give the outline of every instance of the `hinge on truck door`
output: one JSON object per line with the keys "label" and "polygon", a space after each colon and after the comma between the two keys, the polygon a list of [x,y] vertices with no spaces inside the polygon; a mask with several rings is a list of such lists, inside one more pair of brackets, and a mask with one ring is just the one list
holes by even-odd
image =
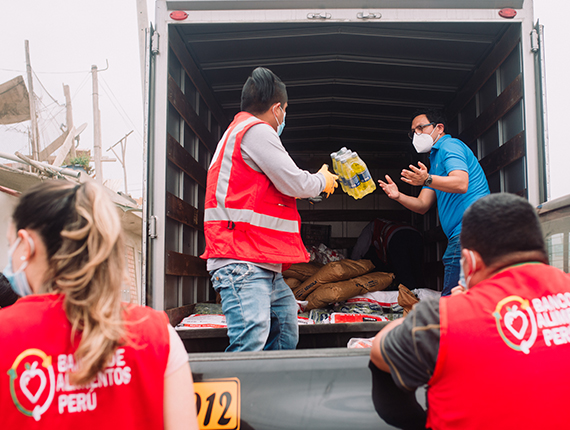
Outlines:
{"label": "hinge on truck door", "polygon": [[151,54],[154,55],[158,55],[159,53],[159,33],[155,31],[154,31],[151,37]]}
{"label": "hinge on truck door", "polygon": [[155,216],[150,216],[149,219],[148,229],[148,233],[149,237],[153,239],[157,238],[157,217]]}
{"label": "hinge on truck door", "polygon": [[534,53],[538,52],[540,48],[539,39],[539,35],[537,30],[535,29],[533,29],[531,33],[531,51]]}

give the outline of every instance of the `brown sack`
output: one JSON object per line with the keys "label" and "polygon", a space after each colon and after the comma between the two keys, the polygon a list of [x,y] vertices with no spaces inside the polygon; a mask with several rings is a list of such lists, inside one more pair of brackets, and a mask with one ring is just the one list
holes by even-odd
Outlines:
{"label": "brown sack", "polygon": [[291,267],[282,273],[284,278],[294,278],[299,280],[304,281],[310,277],[318,271],[323,266],[318,263],[297,263],[291,265]]}
{"label": "brown sack", "polygon": [[302,281],[294,278],[284,278],[285,283],[292,289],[290,290],[294,290],[301,285]]}
{"label": "brown sack", "polygon": [[360,260],[356,261],[348,259],[328,263],[312,276],[303,282],[299,288],[295,292],[295,296],[297,300],[304,300],[316,289],[322,285],[354,278],[365,274],[371,271],[375,267],[370,260]]}
{"label": "brown sack", "polygon": [[398,304],[404,308],[403,316],[405,317],[413,307],[419,300],[414,293],[413,293],[406,287],[401,283],[398,288],[399,292],[398,299]]}
{"label": "brown sack", "polygon": [[352,279],[328,284],[321,286],[310,294],[307,298],[308,304],[306,310],[310,310],[324,307],[329,304],[344,301],[354,296],[370,292],[383,290],[393,282],[394,274],[381,272],[374,272]]}

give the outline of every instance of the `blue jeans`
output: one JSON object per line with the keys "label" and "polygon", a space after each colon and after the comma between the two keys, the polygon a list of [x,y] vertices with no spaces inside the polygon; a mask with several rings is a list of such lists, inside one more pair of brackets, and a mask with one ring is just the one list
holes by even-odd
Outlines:
{"label": "blue jeans", "polygon": [[213,287],[221,296],[223,312],[226,318],[230,343],[226,351],[255,351],[264,350],[295,349],[298,341],[297,305],[293,293],[284,281],[281,274],[266,270],[249,263],[233,263],[211,272]]}
{"label": "blue jeans", "polygon": [[444,266],[444,280],[442,296],[450,295],[451,289],[458,285],[458,283],[463,276],[460,262],[461,256],[460,235],[457,235],[450,239],[449,239],[447,247],[442,259]]}

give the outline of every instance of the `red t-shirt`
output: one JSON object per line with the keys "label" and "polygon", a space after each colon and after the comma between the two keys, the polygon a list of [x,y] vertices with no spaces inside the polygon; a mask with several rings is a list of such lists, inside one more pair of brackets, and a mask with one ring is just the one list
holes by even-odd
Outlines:
{"label": "red t-shirt", "polygon": [[434,429],[458,429],[495,428],[516,429],[539,428],[568,428],[564,412],[567,401],[566,387],[570,381],[566,361],[570,354],[570,275],[550,266],[537,263],[528,263],[511,267],[474,286],[464,294],[444,297],[437,301],[420,301],[401,324],[386,335],[382,343],[382,355],[390,366],[393,379],[401,388],[411,390],[428,383],[428,426]]}
{"label": "red t-shirt", "polygon": [[434,374],[429,382],[428,399],[428,425],[435,429],[477,429],[486,428],[509,429],[529,429],[533,428],[560,429],[569,427],[565,413],[568,403],[570,340],[570,276],[554,267],[542,264],[527,264],[509,268],[478,284],[465,293],[440,300],[441,336],[439,354]]}
{"label": "red t-shirt", "polygon": [[0,417],[2,428],[19,429],[42,429],[75,428],[83,430],[98,429],[163,429],[163,409],[164,375],[169,352],[169,339],[166,315],[144,307],[132,306],[125,312],[125,325],[128,335],[125,344],[117,348],[111,360],[89,385],[80,387],[70,384],[69,375],[75,367],[74,354],[79,338],[71,342],[71,326],[62,307],[62,296],[57,294],[27,296],[10,307],[0,310],[0,343],[2,350],[0,357]]}

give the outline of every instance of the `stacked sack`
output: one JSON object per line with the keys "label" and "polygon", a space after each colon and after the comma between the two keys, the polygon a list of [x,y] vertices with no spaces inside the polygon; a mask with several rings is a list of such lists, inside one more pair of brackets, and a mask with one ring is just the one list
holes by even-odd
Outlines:
{"label": "stacked sack", "polygon": [[288,270],[282,273],[286,282],[292,290],[297,300],[309,302],[305,309],[308,311],[346,300],[352,297],[370,292],[383,290],[392,284],[395,276],[391,273],[377,272],[369,273],[375,266],[368,260],[356,260],[345,259],[340,261],[331,262],[323,266],[312,263],[305,263],[293,264]]}

